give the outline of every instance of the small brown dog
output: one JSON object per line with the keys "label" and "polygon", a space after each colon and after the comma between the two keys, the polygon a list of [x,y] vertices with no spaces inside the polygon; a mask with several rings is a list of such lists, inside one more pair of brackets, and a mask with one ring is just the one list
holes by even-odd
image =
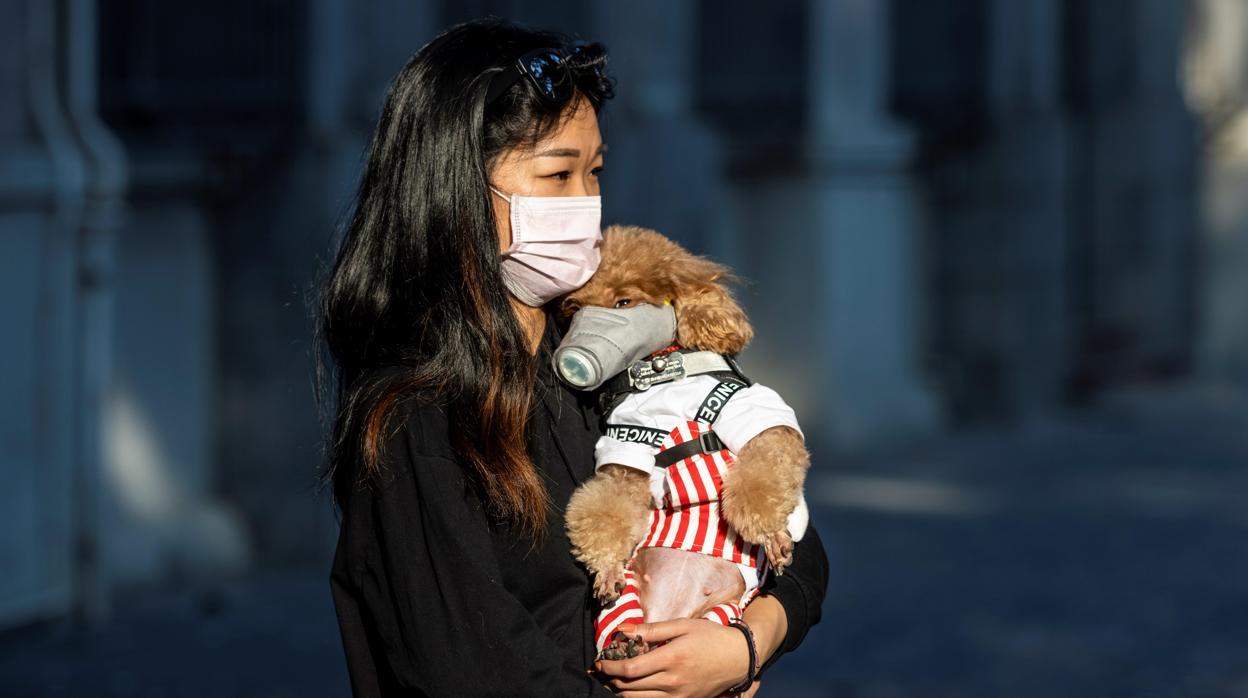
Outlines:
{"label": "small brown dog", "polygon": [[[637,394],[644,404],[620,403],[607,418],[609,426],[632,408],[634,420],[654,418],[647,428],[657,437],[648,445],[661,452],[714,430],[723,450],[705,451],[648,471],[610,461],[611,436],[599,440],[597,473],[574,493],[565,512],[573,553],[593,575],[595,595],[606,604],[595,629],[600,656],[619,659],[647,649],[614,630],[621,623],[704,617],[727,624],[756,593],[768,566],[779,575],[791,560],[792,541],[804,532],[806,515],[802,489],[810,458],[792,412],[773,390],[754,383],[727,384],[707,375],[693,375]],[[617,224],[604,230],[601,265],[588,283],[561,300],[560,315],[566,320],[582,307],[628,308],[643,303],[675,306],[677,345],[666,350],[703,350],[730,357],[743,350],[754,334],[747,317],[724,285],[734,278],[724,266],[692,254],[654,230]],[[712,425],[698,419],[698,399],[715,400],[705,389],[709,386],[723,398]]]}

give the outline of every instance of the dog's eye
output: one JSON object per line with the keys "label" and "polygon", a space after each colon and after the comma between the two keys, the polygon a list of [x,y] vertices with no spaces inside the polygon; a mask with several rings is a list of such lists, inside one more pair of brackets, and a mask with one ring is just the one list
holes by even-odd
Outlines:
{"label": "dog's eye", "polygon": [[632,299],[628,298],[621,298],[616,301],[614,307],[617,308],[622,308],[627,307],[632,304]]}

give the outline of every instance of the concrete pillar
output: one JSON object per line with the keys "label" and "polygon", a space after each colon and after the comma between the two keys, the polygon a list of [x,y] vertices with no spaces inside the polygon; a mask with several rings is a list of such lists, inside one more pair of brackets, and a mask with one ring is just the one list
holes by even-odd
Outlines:
{"label": "concrete pillar", "polygon": [[[1087,136],[1077,147],[1090,173],[1091,196],[1085,237],[1090,244],[1079,256],[1091,265],[1088,276],[1092,283],[1088,331],[1104,356],[1093,373],[1122,380],[1174,375],[1188,367],[1194,335],[1193,277],[1198,163],[1195,123],[1182,99],[1178,78],[1186,10],[1183,4],[1160,0],[1143,0],[1125,5],[1126,13],[1101,2],[1086,4],[1089,52],[1084,64],[1092,103],[1084,125]],[[1104,39],[1112,33],[1120,37],[1116,42]]]}
{"label": "concrete pillar", "polygon": [[338,532],[327,492],[319,498],[314,490],[318,468],[323,465],[321,424],[314,399],[312,302],[319,268],[332,263],[336,225],[347,212],[388,84],[410,57],[435,34],[435,13],[430,4],[393,0],[355,4],[346,0],[317,0],[309,4],[306,57],[302,80],[307,126],[292,150],[221,212],[220,227],[213,231],[220,266],[221,392],[220,480],[223,493],[244,512],[256,535],[254,543],[259,554],[271,562],[328,564]]}
{"label": "concrete pillar", "polygon": [[[218,496],[216,457],[218,391],[215,259],[211,251],[211,213],[201,194],[207,168],[196,149],[186,144],[142,149],[127,155],[96,119],[94,76],[99,72],[93,40],[99,29],[89,5],[75,25],[87,38],[72,39],[82,49],[77,60],[92,81],[80,85],[82,136],[98,173],[98,229],[86,233],[87,240],[111,237],[108,271],[92,275],[112,291],[106,318],[99,322],[109,331],[106,340],[84,348],[82,362],[99,378],[85,381],[103,405],[96,448],[99,452],[100,472],[93,486],[102,493],[99,565],[114,586],[209,579],[240,573],[250,564],[251,552],[246,530],[236,510]],[[128,205],[120,219],[106,192],[125,189]]]}
{"label": "concrete pillar", "polygon": [[111,612],[109,594],[112,578],[106,557],[108,496],[104,485],[106,465],[107,398],[114,372],[113,357],[116,235],[122,220],[127,182],[127,163],[122,145],[100,120],[97,90],[98,69],[96,0],[64,0],[57,5],[62,15],[60,40],[64,63],[60,85],[70,128],[84,161],[86,175],[82,215],[77,229],[79,315],[75,381],[78,422],[76,426],[75,541],[76,594],[81,618],[91,623],[105,620]]}
{"label": "concrete pillar", "polygon": [[1197,309],[1196,372],[1206,380],[1248,382],[1248,313],[1244,313],[1244,299],[1248,297],[1248,213],[1243,192],[1248,191],[1248,6],[1237,0],[1198,0],[1192,4],[1184,64],[1184,90],[1186,99],[1203,123],[1203,188],[1200,201],[1201,221],[1198,264]]}
{"label": "concrete pillar", "polygon": [[[818,0],[809,4],[810,99],[807,151],[812,171],[808,192],[813,205],[803,248],[786,249],[786,258],[801,265],[802,254],[812,261],[814,297],[789,316],[793,322],[816,328],[809,336],[818,348],[810,367],[819,387],[819,426],[841,448],[858,448],[902,434],[925,433],[939,426],[940,416],[918,369],[922,321],[920,241],[922,226],[909,168],[914,143],[907,129],[890,118],[884,105],[889,76],[888,4],[868,0]],[[799,324],[789,331],[802,332]]]}
{"label": "concrete pillar", "polygon": [[219,578],[244,571],[252,559],[246,530],[236,510],[218,497],[216,472],[217,336],[215,325],[217,290],[207,214],[185,190],[168,196],[153,196],[152,188],[172,183],[145,173],[143,162],[134,186],[139,197],[117,242],[112,377],[107,389],[106,456],[106,486],[111,502],[105,557],[116,584]]}
{"label": "concrete pillar", "polygon": [[618,81],[617,96],[607,107],[602,124],[603,136],[609,147],[603,179],[604,224],[621,223],[651,227],[695,250],[724,260],[732,254],[732,237],[724,223],[727,214],[721,177],[722,169],[719,140],[694,111],[697,84],[698,4],[644,0],[640,2],[597,4],[593,37],[608,47],[610,67]]}
{"label": "concrete pillar", "polygon": [[0,73],[0,273],[5,301],[0,307],[0,322],[16,339],[0,349],[8,369],[0,380],[5,407],[0,408],[0,471],[8,484],[0,498],[0,558],[10,562],[0,582],[0,627],[36,618],[69,614],[89,623],[107,618],[110,580],[102,549],[107,534],[107,497],[102,487],[105,393],[110,377],[113,237],[125,184],[124,159],[117,144],[96,118],[94,0],[5,3],[1,23],[7,55]]}
{"label": "concrete pillar", "polygon": [[1068,260],[1069,220],[1068,126],[1062,110],[1060,90],[1060,3],[1056,0],[992,0],[987,6],[986,102],[993,138],[976,163],[981,189],[975,203],[983,213],[970,219],[978,237],[993,254],[980,256],[970,244],[957,251],[973,260],[967,276],[990,276],[1000,281],[981,287],[979,292],[997,302],[996,314],[967,326],[967,331],[979,334],[975,345],[992,346],[1005,365],[1002,377],[1009,411],[1021,416],[1051,410],[1061,399],[1069,366]]}
{"label": "concrete pillar", "polygon": [[75,144],[58,91],[57,75],[61,59],[55,39],[56,13],[53,4],[32,0],[0,4],[0,163],[0,324],[8,341],[0,343],[0,357],[7,369],[0,373],[0,473],[0,558],[6,561],[0,579],[0,629],[70,612],[75,605],[74,486],[76,475],[75,345],[78,312],[76,222],[81,215],[85,184],[85,161]]}

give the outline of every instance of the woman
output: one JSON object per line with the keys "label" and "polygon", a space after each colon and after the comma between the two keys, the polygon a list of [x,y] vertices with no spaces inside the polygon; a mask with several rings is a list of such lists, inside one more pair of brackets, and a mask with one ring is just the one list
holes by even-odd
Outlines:
{"label": "woman", "polygon": [[[594,400],[555,381],[548,363],[560,336],[550,300],[583,284],[597,264],[599,175],[604,161],[597,114],[613,93],[601,45],[574,47],[562,36],[488,19],[456,26],[424,46],[395,78],[381,113],[349,226],[323,292],[320,330],[337,367],[335,420],[325,476],[341,514],[341,531],[330,580],[355,696],[612,695],[600,679],[624,696],[717,696],[746,678],[750,660],[745,633],[700,619],[650,624],[636,629],[649,642],[671,641],[639,658],[598,664],[592,675],[594,600],[587,572],[574,561],[563,527],[562,511],[576,485],[593,475],[593,446],[600,433]],[[817,619],[826,583],[826,558],[812,529],[794,551],[794,565],[745,612],[763,664],[794,648]],[[563,242],[542,245],[555,227]]]}

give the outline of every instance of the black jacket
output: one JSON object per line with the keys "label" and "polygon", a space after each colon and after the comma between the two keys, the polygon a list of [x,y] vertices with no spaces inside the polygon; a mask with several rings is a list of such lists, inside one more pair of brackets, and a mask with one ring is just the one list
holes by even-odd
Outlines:
{"label": "black jacket", "polygon": [[[601,432],[593,399],[568,388],[554,378],[549,356],[561,337],[551,316],[537,356],[540,400],[531,417],[528,447],[555,503],[546,537],[535,547],[512,527],[488,517],[449,445],[447,417],[439,406],[409,402],[401,412],[402,426],[386,444],[381,485],[353,489],[343,502],[340,536],[329,576],[354,696],[611,696],[611,692],[585,673],[594,658],[593,625],[596,609],[587,572],[572,556],[564,529],[563,508],[576,486],[594,474],[594,445]],[[796,647],[819,616],[827,579],[827,559],[813,525],[794,551],[794,563],[782,577],[771,577],[762,589],[783,603],[789,629],[777,656]]]}

